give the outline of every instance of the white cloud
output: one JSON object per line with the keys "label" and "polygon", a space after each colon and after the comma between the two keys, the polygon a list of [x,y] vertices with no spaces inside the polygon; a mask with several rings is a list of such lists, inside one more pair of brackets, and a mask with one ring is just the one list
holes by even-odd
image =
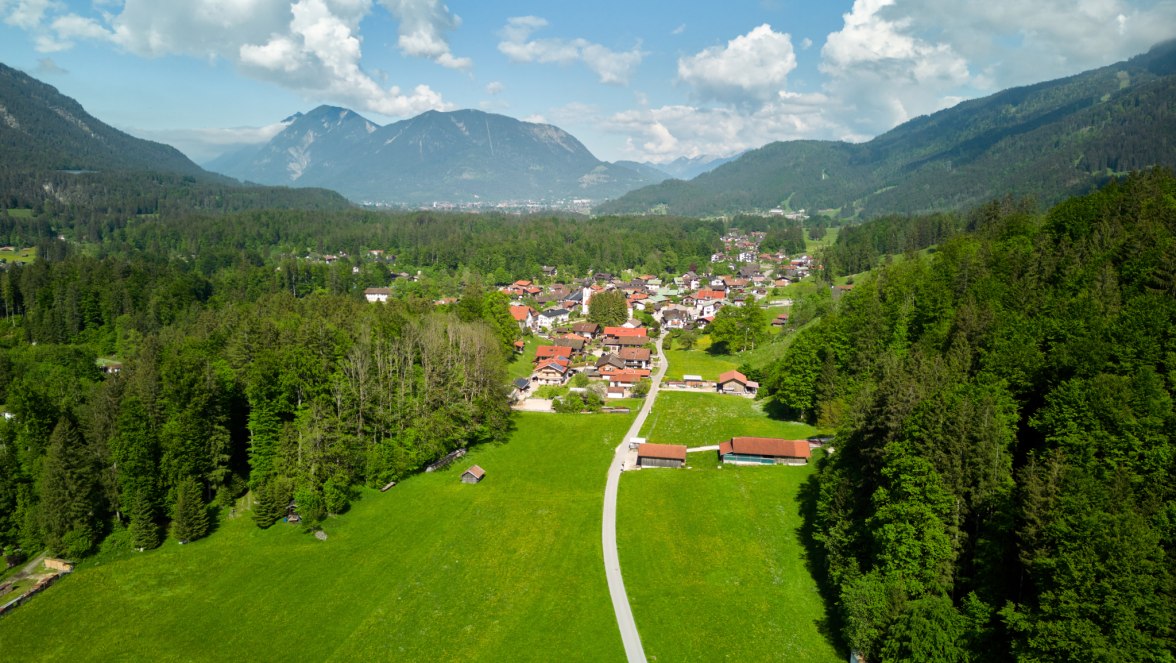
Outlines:
{"label": "white cloud", "polygon": [[648,109],[639,109],[615,113],[603,121],[603,128],[610,133],[626,136],[626,153],[629,158],[659,162],[671,160],[680,156],[693,157],[704,155],[727,156],[774,141],[824,136],[834,138],[853,138],[844,128],[831,123],[824,112],[830,100],[821,94],[781,93],[778,98],[754,110],[743,108],[710,108],[686,105],[674,105]]}
{"label": "white cloud", "polygon": [[531,39],[532,34],[548,25],[547,20],[534,16],[511,17],[500,32],[501,40],[497,49],[514,62],[530,62],[567,64],[581,62],[597,75],[601,83],[625,85],[645,55],[638,46],[628,51],[616,51],[581,38],[568,40],[562,39]]}
{"label": "white cloud", "polygon": [[838,99],[847,122],[863,133],[873,133],[890,128],[917,115],[939,110],[947,105],[949,96],[971,82],[968,64],[949,44],[924,40],[910,31],[911,22],[904,16],[889,17],[883,10],[895,4],[895,0],[855,0],[852,10],[844,16],[844,28],[829,35],[823,48],[820,70],[829,77],[826,88],[830,95]]}
{"label": "white cloud", "polygon": [[[398,86],[384,87],[362,68],[362,39],[359,25],[372,9],[372,0],[188,0],[184,2],[157,2],[153,0],[127,0],[112,13],[100,10],[97,18],[68,13],[57,16],[37,39],[38,51],[51,52],[69,49],[79,39],[109,42],[126,51],[145,57],[184,55],[232,62],[248,76],[362,110],[393,116],[410,115],[430,109],[449,109],[440,94],[423,84],[405,92]],[[440,3],[427,0],[385,0],[389,10],[401,21],[400,49],[409,55],[431,58],[444,66],[463,68],[470,65],[467,59],[453,57],[441,36],[444,31],[458,26],[458,18]]]}
{"label": "white cloud", "polygon": [[460,17],[454,14],[438,0],[381,0],[382,4],[399,20],[398,48],[406,55],[431,59],[445,67],[457,69],[467,69],[473,66],[472,59],[464,57],[456,57],[451,53],[449,44],[444,37],[444,33],[457,29],[461,22]]}
{"label": "white cloud", "polygon": [[127,132],[139,137],[172,145],[198,163],[205,163],[224,153],[250,145],[257,145],[267,142],[288,126],[284,121],[260,127],[207,128],[146,130],[134,128],[125,128]]}
{"label": "white cloud", "polygon": [[740,104],[749,103],[759,104],[771,99],[785,86],[788,74],[796,68],[797,62],[789,33],[775,33],[769,24],[763,24],[750,31],[729,41],[725,47],[710,47],[692,56],[680,58],[678,62],[678,78],[693,88],[699,97]]}
{"label": "white cloud", "polygon": [[4,23],[26,30],[30,30],[38,27],[49,9],[58,4],[53,0],[15,0],[8,2],[0,2],[0,13],[4,13]]}
{"label": "white cloud", "polygon": [[497,95],[501,93],[505,90],[505,86],[502,82],[498,81],[492,81],[486,85],[485,90],[487,94],[493,95]]}

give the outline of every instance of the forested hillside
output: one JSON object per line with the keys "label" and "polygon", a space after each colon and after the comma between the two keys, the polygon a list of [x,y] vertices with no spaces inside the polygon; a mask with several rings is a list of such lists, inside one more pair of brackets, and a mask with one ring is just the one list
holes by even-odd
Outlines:
{"label": "forested hillside", "polygon": [[812,491],[812,535],[844,641],[871,661],[1171,661],[1176,643],[1176,527],[1174,394],[1176,390],[1176,179],[1168,172],[1147,172],[1039,214],[1016,204],[993,204],[972,215],[967,233],[926,225],[940,243],[929,256],[909,255],[858,280],[832,313],[800,331],[781,360],[764,370],[764,386],[778,404],[796,415],[838,427],[834,452],[822,466]]}
{"label": "forested hillside", "polygon": [[643,213],[659,209],[682,215],[708,215],[786,207],[812,211],[827,210],[849,217],[967,209],[999,196],[1012,195],[1050,204],[1105,183],[1112,176],[1156,165],[1176,168],[1176,42],[1168,42],[1130,60],[1063,79],[1003,91],[912,120],[867,142],[797,141],[772,143],[686,183],[673,180],[634,191],[598,207],[604,213]]}

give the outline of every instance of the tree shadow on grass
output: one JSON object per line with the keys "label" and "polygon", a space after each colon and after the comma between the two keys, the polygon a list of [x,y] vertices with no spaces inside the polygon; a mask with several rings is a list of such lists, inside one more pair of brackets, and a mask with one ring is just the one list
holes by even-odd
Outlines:
{"label": "tree shadow on grass", "polygon": [[842,636],[844,624],[837,606],[837,588],[830,580],[827,573],[827,563],[825,551],[816,537],[817,529],[817,507],[820,490],[820,477],[818,472],[808,477],[801,486],[798,494],[799,514],[802,518],[802,524],[797,533],[801,543],[805,550],[805,565],[812,578],[816,581],[825,608],[824,617],[817,622],[817,629],[830,645],[844,658],[849,655],[849,648]]}

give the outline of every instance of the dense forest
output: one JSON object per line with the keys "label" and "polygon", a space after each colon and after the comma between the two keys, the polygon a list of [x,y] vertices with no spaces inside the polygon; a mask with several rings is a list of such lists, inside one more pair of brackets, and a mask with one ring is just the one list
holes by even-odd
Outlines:
{"label": "dense forest", "polygon": [[837,429],[835,451],[823,461],[810,493],[811,537],[840,633],[851,648],[871,661],[1171,661],[1176,644],[1176,490],[1173,486],[1176,376],[1176,177],[1154,170],[1064,202],[1043,214],[1010,201],[988,205],[965,219],[898,230],[893,220],[862,228],[835,261],[853,272],[867,266],[869,251],[905,250],[938,243],[930,252],[880,267],[845,294],[833,311],[799,331],[781,360],[763,370],[765,389],[784,410]]}
{"label": "dense forest", "polygon": [[[308,523],[345,510],[359,485],[378,486],[397,480],[459,447],[501,440],[510,431],[505,360],[518,333],[505,296],[488,286],[489,279],[533,278],[548,263],[572,275],[644,265],[661,272],[703,263],[719,245],[723,224],[681,220],[575,219],[380,213],[353,209],[312,211],[266,210],[161,213],[141,217],[64,205],[0,216],[6,239],[18,245],[37,244],[37,261],[0,268],[0,404],[10,417],[0,422],[0,544],[9,555],[43,549],[81,558],[102,543],[146,548],[159,544],[167,526],[176,539],[197,538],[210,527],[209,508],[229,509],[249,490],[257,524],[266,527],[282,516],[292,499]],[[388,285],[394,271],[408,269],[415,277],[400,279],[399,297],[386,305],[367,304],[362,288]],[[320,259],[327,250],[352,255],[332,265]],[[456,306],[434,305],[440,294],[461,296]],[[378,259],[365,254],[374,246],[388,251]],[[116,359],[121,370],[102,369]]]}

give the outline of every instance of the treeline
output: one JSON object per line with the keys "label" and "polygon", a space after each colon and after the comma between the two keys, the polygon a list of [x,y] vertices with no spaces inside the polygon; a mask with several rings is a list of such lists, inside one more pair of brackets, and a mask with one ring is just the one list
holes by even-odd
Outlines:
{"label": "treeline", "polygon": [[[1176,177],[1151,171],[1087,196],[1064,201],[1044,215],[997,203],[971,218],[972,231],[951,235],[932,256],[897,262],[860,281],[834,311],[800,332],[782,359],[764,371],[764,387],[785,410],[838,429],[834,451],[817,473],[810,521],[819,566],[827,579],[841,637],[869,661],[1172,660],[1176,611],[1176,506],[1173,396],[1176,382]],[[894,224],[882,221],[877,231],[863,225],[863,236],[888,236]]]}
{"label": "treeline", "polygon": [[87,345],[8,343],[0,353],[1,398],[12,418],[0,425],[0,542],[8,551],[49,549],[75,558],[86,554],[110,533],[123,545],[152,547],[169,521],[181,540],[203,533],[184,518],[207,517],[206,504],[228,508],[249,489],[254,490],[257,524],[267,526],[284,514],[292,498],[310,522],[346,509],[356,484],[377,486],[400,477],[458,447],[501,439],[508,428],[503,343],[490,325],[433,312],[428,304],[392,303],[375,307],[349,296],[322,295],[300,298],[281,293],[214,309],[197,307],[156,332],[123,341],[129,352],[118,374],[103,375]]}

